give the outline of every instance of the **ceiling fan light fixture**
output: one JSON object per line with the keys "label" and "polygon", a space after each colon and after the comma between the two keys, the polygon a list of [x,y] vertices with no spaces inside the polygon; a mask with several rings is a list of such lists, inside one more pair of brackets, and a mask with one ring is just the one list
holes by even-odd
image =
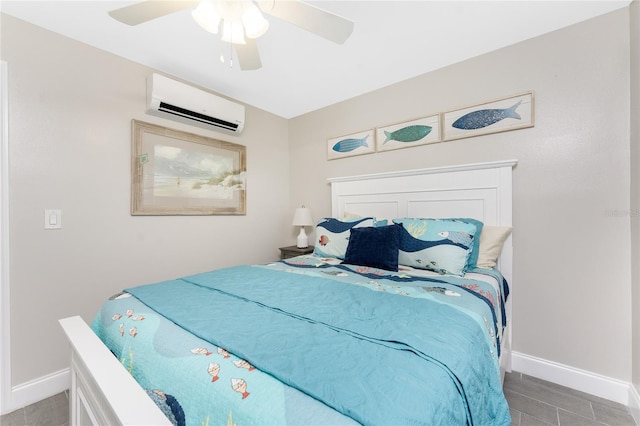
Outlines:
{"label": "ceiling fan light fixture", "polygon": [[201,0],[197,7],[192,12],[192,16],[196,23],[209,32],[218,35],[221,18],[212,0]]}
{"label": "ceiling fan light fixture", "polygon": [[244,36],[244,30],[243,26],[242,21],[233,21],[225,19],[223,23],[222,41],[229,42],[235,44],[246,44]]}
{"label": "ceiling fan light fixture", "polygon": [[244,26],[245,34],[248,38],[257,38],[265,34],[269,27],[269,22],[264,17],[256,5],[251,2],[245,2],[243,5],[243,10],[242,21]]}

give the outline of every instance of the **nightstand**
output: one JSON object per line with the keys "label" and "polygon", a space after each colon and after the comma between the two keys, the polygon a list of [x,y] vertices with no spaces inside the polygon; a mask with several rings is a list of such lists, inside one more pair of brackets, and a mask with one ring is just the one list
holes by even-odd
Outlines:
{"label": "nightstand", "polygon": [[301,255],[310,254],[314,252],[314,246],[309,246],[305,248],[298,248],[296,245],[284,247],[279,248],[280,252],[281,252],[280,259],[285,259],[290,258]]}

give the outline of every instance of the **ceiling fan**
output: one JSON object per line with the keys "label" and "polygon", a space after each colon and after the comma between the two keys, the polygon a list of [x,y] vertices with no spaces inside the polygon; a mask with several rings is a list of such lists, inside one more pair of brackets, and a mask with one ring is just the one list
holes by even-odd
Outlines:
{"label": "ceiling fan", "polygon": [[255,40],[268,29],[268,21],[264,19],[261,12],[283,20],[335,43],[343,44],[351,34],[353,29],[353,22],[330,12],[298,0],[202,0],[198,1],[182,0],[167,1],[148,0],[110,11],[109,16],[123,23],[134,26],[186,9],[193,8],[192,14],[196,22],[207,31],[217,34],[222,25],[222,40],[232,43],[235,47],[241,70],[253,70],[261,68],[262,64]]}

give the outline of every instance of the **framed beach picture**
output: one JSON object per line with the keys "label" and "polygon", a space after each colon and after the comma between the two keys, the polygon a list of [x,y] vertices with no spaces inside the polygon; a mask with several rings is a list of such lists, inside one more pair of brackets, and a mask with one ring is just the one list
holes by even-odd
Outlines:
{"label": "framed beach picture", "polygon": [[373,129],[368,130],[348,135],[329,139],[327,145],[328,160],[364,154],[373,153],[375,150],[375,133]]}
{"label": "framed beach picture", "polygon": [[132,174],[131,215],[246,215],[246,194],[245,185],[246,163],[246,146],[175,130],[139,121],[132,120]]}
{"label": "framed beach picture", "polygon": [[440,119],[439,114],[431,116],[388,126],[376,129],[376,150],[380,152],[421,145],[436,143],[441,141],[440,132]]}
{"label": "framed beach picture", "polygon": [[532,92],[522,94],[444,113],[442,122],[444,141],[525,128],[534,127],[534,96]]}

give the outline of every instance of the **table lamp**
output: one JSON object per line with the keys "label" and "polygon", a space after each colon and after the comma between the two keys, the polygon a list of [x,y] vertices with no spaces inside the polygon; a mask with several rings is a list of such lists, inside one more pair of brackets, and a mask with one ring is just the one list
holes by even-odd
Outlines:
{"label": "table lamp", "polygon": [[308,247],[308,237],[305,231],[305,226],[313,226],[314,224],[311,214],[310,210],[303,205],[302,207],[296,209],[293,220],[292,225],[301,227],[297,239],[297,248],[304,248]]}

